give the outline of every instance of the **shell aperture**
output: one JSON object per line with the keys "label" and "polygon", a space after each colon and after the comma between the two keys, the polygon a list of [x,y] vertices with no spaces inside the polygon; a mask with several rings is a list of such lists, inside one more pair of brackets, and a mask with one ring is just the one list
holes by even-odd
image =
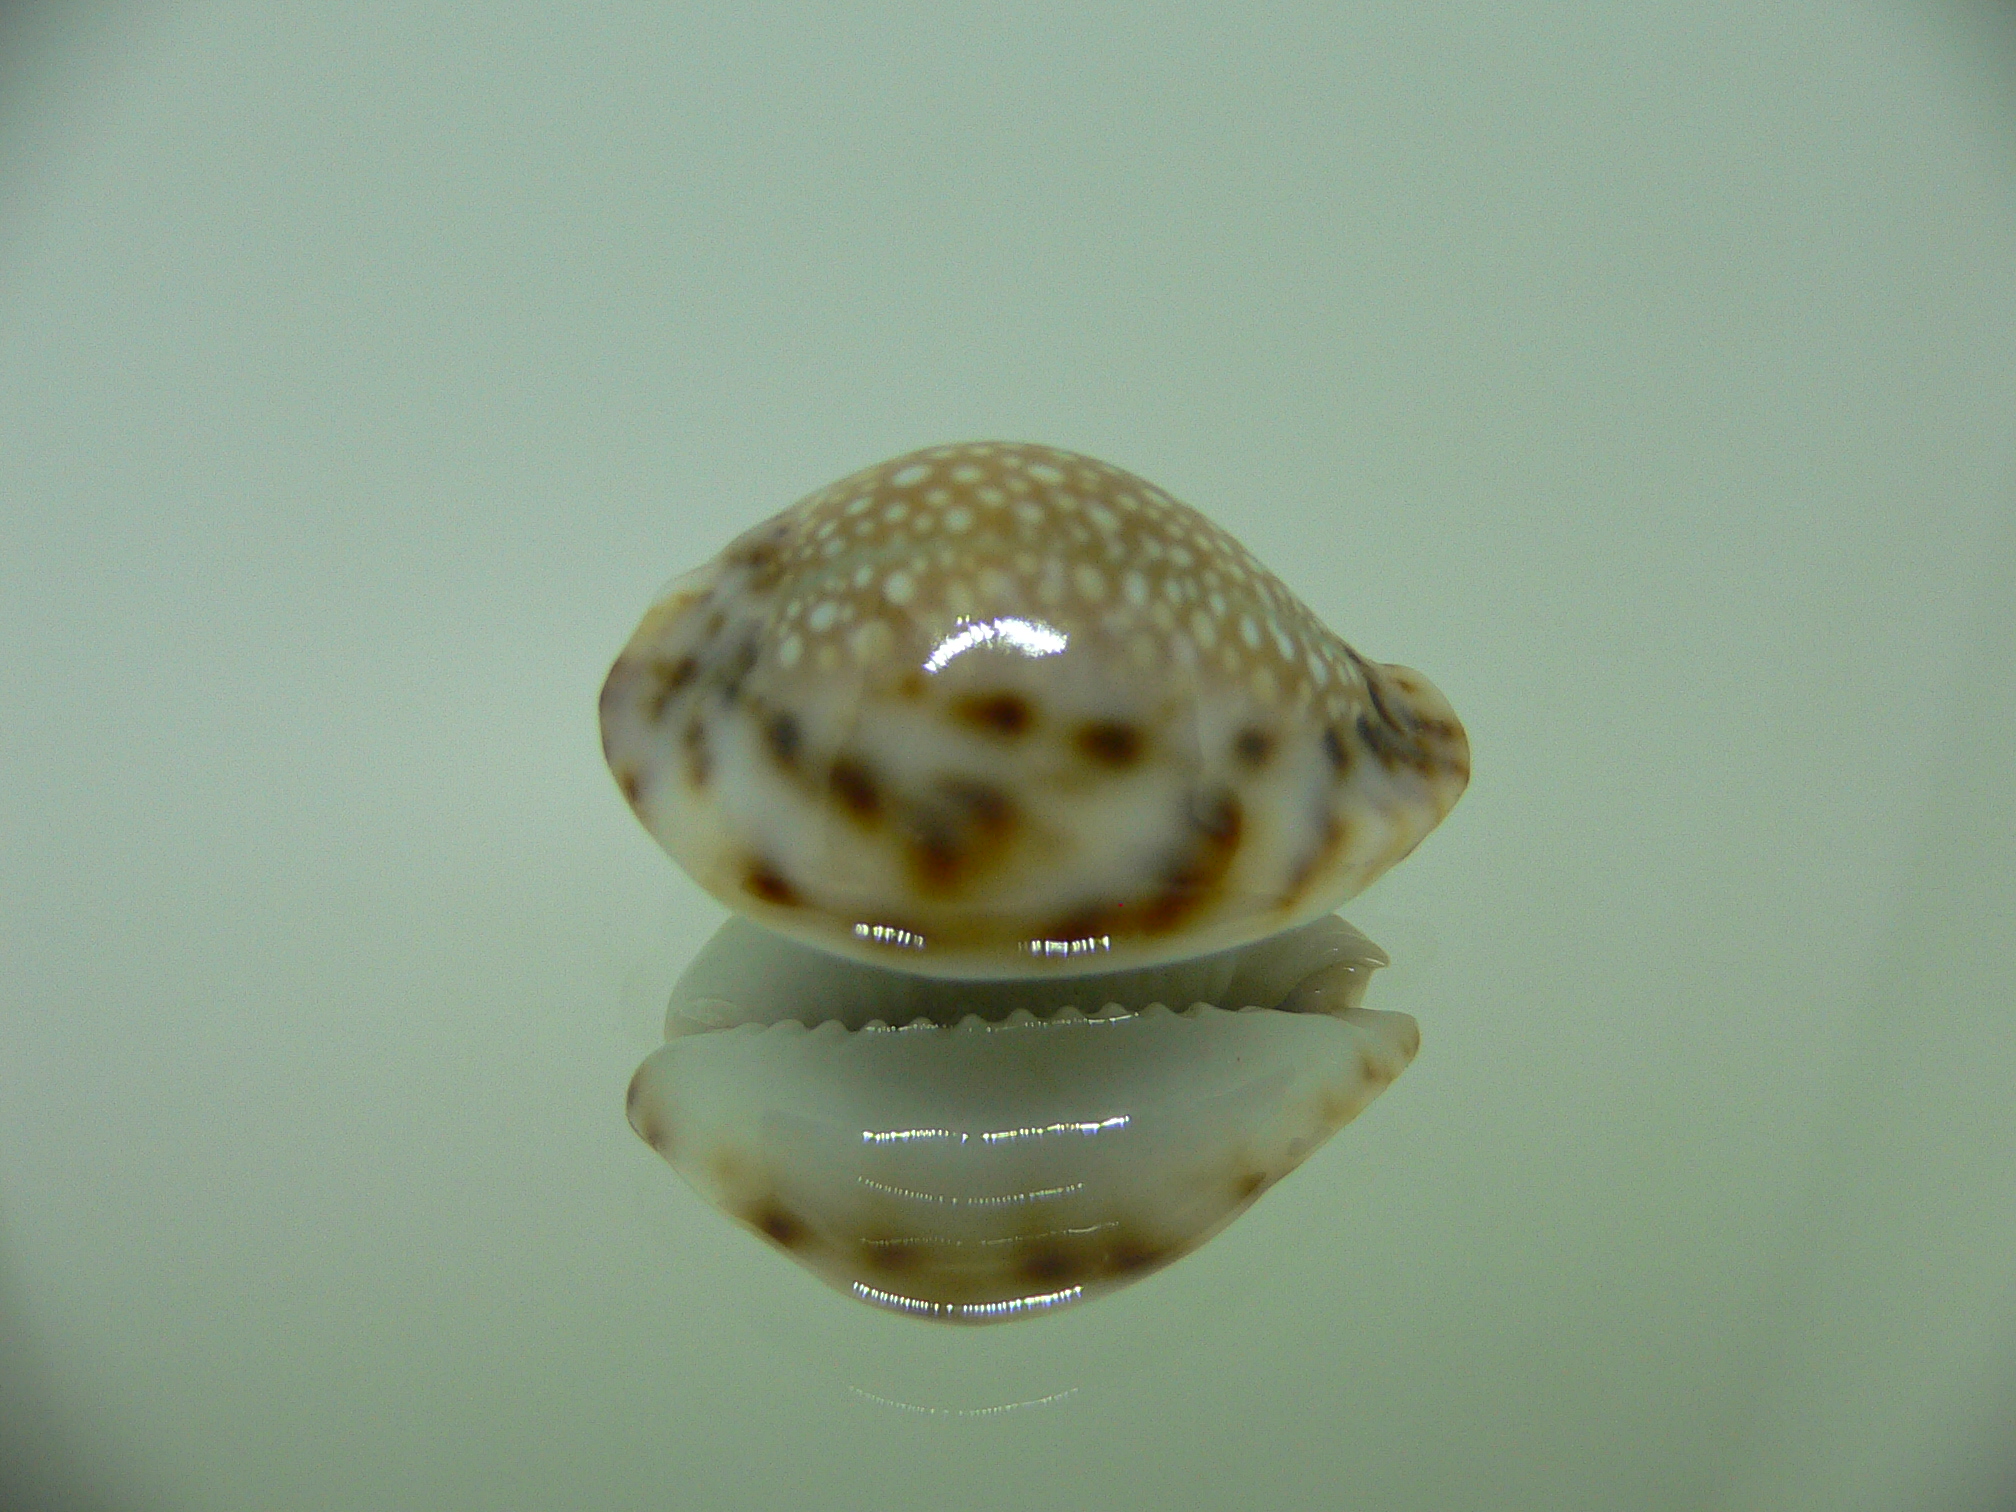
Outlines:
{"label": "shell aperture", "polygon": [[981,442],[911,453],[843,479],[747,532],[655,603],[610,671],[600,698],[604,754],[644,827],[710,892],[734,909],[804,943],[904,972],[959,978],[1066,975],[1177,960],[1243,944],[1323,916],[1410,852],[1456,802],[1469,778],[1468,739],[1450,707],[1420,673],[1367,660],[1342,642],[1231,536],[1148,483],[1094,459],[1041,446]]}
{"label": "shell aperture", "polygon": [[1046,982],[936,982],[837,960],[736,918],[723,927],[679,981],[667,1017],[667,1041],[639,1067],[628,1094],[631,1125],[709,1201],[828,1282],[867,1303],[922,1319],[976,1324],[1037,1316],[1142,1278],[1207,1241],[1363,1109],[1412,1060],[1420,1036],[1410,1016],[1366,1010],[1360,1000],[1384,952],[1332,916],[1239,950],[1168,966]]}

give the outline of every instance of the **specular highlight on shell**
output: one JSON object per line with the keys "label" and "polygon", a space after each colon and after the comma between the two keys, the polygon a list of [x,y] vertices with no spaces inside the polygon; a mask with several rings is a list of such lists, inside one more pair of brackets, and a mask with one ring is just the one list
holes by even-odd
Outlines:
{"label": "specular highlight on shell", "polygon": [[600,700],[604,749],[622,792],[650,833],[725,904],[803,942],[900,970],[958,978],[1108,970],[1229,948],[1322,916],[1408,854],[1455,803],[1469,777],[1468,741],[1450,706],[1419,672],[1369,661],[1344,643],[1229,534],[1144,480],[1089,457],[1031,444],[977,443],[914,452],[841,480],[749,531],[665,592],[612,667]]}

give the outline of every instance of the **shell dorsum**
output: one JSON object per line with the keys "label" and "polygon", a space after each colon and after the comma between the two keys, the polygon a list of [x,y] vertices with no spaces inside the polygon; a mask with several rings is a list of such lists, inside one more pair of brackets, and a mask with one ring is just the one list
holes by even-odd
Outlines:
{"label": "shell dorsum", "polygon": [[1324,915],[1411,851],[1454,804],[1469,778],[1468,740],[1449,705],[1419,673],[1360,657],[1222,529],[1141,479],[1085,456],[1030,444],[974,443],[911,453],[841,480],[752,529],[666,590],[611,668],[600,699],[604,749],[621,790],[646,828],[717,899],[802,942],[902,970],[957,978],[1107,970],[1226,949]]}

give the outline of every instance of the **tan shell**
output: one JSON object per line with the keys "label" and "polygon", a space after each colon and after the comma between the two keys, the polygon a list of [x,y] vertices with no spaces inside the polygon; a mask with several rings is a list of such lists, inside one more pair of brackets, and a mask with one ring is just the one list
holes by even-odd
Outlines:
{"label": "tan shell", "polygon": [[600,697],[604,749],[622,791],[645,826],[704,887],[731,907],[804,942],[904,971],[957,978],[1108,970],[1225,949],[1322,916],[1409,853],[1455,802],[1469,778],[1468,740],[1449,706],[1421,674],[1359,657],[1223,530],[1142,480],[1091,458],[1039,446],[976,442],[902,456],[834,484],[741,536],[713,561],[672,584],[613,665]]}

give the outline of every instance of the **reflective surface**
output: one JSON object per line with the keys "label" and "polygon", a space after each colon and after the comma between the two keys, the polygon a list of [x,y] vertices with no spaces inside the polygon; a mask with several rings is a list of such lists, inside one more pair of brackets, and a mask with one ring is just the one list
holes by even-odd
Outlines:
{"label": "reflective surface", "polygon": [[[0,1285],[0,1458],[94,1487],[53,1504],[156,1509],[1182,1507],[1882,1509],[2003,1505],[2016,1373],[2016,1253],[2012,849],[2016,251],[2009,57],[1948,12],[1898,7],[818,9],[311,6],[111,11],[70,51],[0,56],[0,158]],[[973,434],[1032,436],[1120,460],[1211,511],[1328,623],[1428,670],[1471,730],[1479,778],[1448,825],[1350,909],[1392,958],[1367,1001],[1419,1020],[1422,1052],[1369,1113],[1195,1254],[1092,1305],[997,1329],[934,1329],[839,1297],[693,1199],[623,1120],[622,1093],[720,910],[676,874],[615,798],[584,711],[635,615],[673,566],[855,465]]]}
{"label": "reflective surface", "polygon": [[[954,1323],[1012,1322],[1067,1308],[1143,1278],[1201,1245],[1360,1113],[1407,1067],[1421,1040],[1413,1019],[1361,1006],[1384,952],[1334,916],[1235,951],[1176,965],[1042,983],[934,981],[837,960],[736,918],[710,941],[673,991],[664,1044],[634,1074],[626,1103],[631,1126],[717,1208],[852,1297],[911,1317]],[[1281,1264],[1323,1264],[1322,1253],[1281,1256]]]}

